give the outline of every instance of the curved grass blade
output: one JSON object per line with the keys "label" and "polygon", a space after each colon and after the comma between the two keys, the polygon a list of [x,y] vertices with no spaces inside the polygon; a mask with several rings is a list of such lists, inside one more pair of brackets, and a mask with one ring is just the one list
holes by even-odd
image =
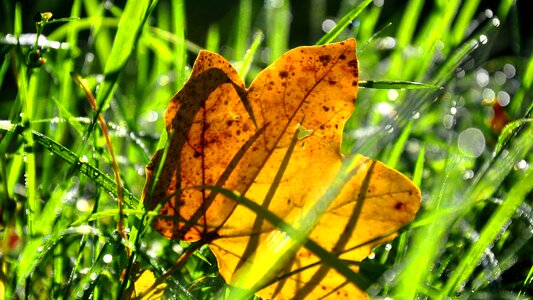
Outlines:
{"label": "curved grass blade", "polygon": [[[95,167],[81,160],[79,156],[74,153],[64,146],[54,141],[43,134],[33,131],[33,138],[35,142],[40,144],[51,152],[55,154],[71,166],[77,168],[82,173],[92,180],[106,191],[115,197],[118,195],[117,184],[109,176]],[[136,208],[139,201],[131,192],[124,188],[124,202],[129,208]],[[3,121],[0,125],[0,130],[5,130],[19,134],[22,134],[22,127]]]}

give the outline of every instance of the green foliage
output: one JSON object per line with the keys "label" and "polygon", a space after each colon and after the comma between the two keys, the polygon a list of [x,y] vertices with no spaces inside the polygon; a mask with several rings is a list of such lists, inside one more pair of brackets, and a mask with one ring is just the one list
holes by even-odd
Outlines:
{"label": "green foliage", "polygon": [[[406,174],[423,190],[423,207],[413,224],[389,245],[375,249],[373,256],[361,264],[361,272],[355,275],[336,257],[325,252],[319,255],[357,284],[365,285],[371,296],[388,296],[400,299],[464,297],[530,297],[532,293],[532,167],[533,131],[532,116],[533,56],[524,49],[533,41],[520,17],[520,1],[501,1],[498,7],[487,7],[485,1],[393,1],[377,7],[378,1],[338,1],[334,6],[324,0],[315,0],[306,5],[296,1],[236,1],[232,7],[203,7],[203,12],[187,9],[195,4],[183,0],[127,1],[124,7],[95,0],[73,0],[67,10],[61,1],[22,6],[20,2],[2,0],[0,47],[0,298],[119,298],[128,291],[137,268],[148,268],[168,284],[165,293],[180,299],[228,298],[237,291],[230,290],[218,275],[216,261],[208,248],[164,239],[148,225],[157,212],[147,212],[139,201],[144,183],[144,167],[159,143],[164,146],[163,114],[169,99],[185,83],[193,57],[203,46],[229,57],[248,81],[290,47],[357,37],[361,81],[356,110],[347,124],[343,144],[343,153],[359,153],[382,160]],[[110,152],[85,94],[71,78],[71,71],[81,75],[97,100],[98,110],[107,121],[124,188],[126,240],[116,231],[119,214]],[[257,208],[246,198],[224,190],[219,191],[273,221],[277,217]],[[328,12],[321,15],[309,8],[311,21],[302,25],[303,5],[324,8]],[[327,16],[338,23],[327,33],[320,30]],[[311,249],[315,246],[299,232],[292,233]],[[500,118],[508,121],[503,130],[491,125]],[[55,16],[39,15],[36,21],[30,16],[39,11],[51,11]],[[214,18],[207,10],[219,10],[226,12]],[[294,228],[278,222],[288,233]]]}

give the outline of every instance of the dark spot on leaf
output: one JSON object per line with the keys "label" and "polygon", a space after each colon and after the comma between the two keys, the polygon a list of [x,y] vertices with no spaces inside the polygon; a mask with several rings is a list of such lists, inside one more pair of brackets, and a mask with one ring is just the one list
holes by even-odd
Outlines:
{"label": "dark spot on leaf", "polygon": [[337,82],[333,80],[329,80],[328,83],[331,85],[335,85]]}
{"label": "dark spot on leaf", "polygon": [[393,207],[397,210],[401,210],[403,208],[404,204],[400,202],[399,202]]}
{"label": "dark spot on leaf", "polygon": [[350,61],[347,63],[348,66],[353,68],[357,67],[357,62],[355,59]]}
{"label": "dark spot on leaf", "polygon": [[357,86],[357,81],[353,81],[352,84],[352,86]]}
{"label": "dark spot on leaf", "polygon": [[327,112],[327,110],[328,112],[330,108],[326,106],[322,106],[323,110]]}
{"label": "dark spot on leaf", "polygon": [[227,120],[226,123],[227,126],[231,126],[233,124],[233,120],[229,119],[231,120]]}
{"label": "dark spot on leaf", "polygon": [[346,58],[347,57],[343,54],[342,53],[339,57],[340,60],[345,60]]}
{"label": "dark spot on leaf", "polygon": [[280,70],[279,75],[281,78],[284,78],[288,77],[288,72],[286,71],[281,71]]}
{"label": "dark spot on leaf", "polygon": [[196,152],[192,155],[196,158],[199,157],[203,154],[201,152],[195,151]]}
{"label": "dark spot on leaf", "polygon": [[320,125],[320,129],[323,130],[325,129],[325,127],[322,123],[322,125]]}
{"label": "dark spot on leaf", "polygon": [[330,62],[331,58],[331,56],[329,55],[323,55],[318,57],[320,58],[319,59],[321,63],[322,63],[324,67],[325,66]]}

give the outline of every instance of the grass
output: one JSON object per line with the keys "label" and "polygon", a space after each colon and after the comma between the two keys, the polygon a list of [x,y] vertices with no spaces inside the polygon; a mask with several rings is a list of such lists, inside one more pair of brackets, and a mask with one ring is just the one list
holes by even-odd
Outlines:
{"label": "grass", "polygon": [[[166,240],[147,225],[156,213],[144,211],[139,201],[144,184],[144,169],[155,149],[165,146],[162,116],[169,100],[186,81],[191,63],[199,49],[204,47],[226,55],[249,83],[259,71],[303,38],[297,32],[320,32],[322,17],[334,19],[338,27],[305,44],[320,44],[357,37],[361,84],[356,110],[347,124],[343,142],[343,153],[359,153],[382,160],[410,177],[423,190],[422,208],[413,224],[389,245],[378,247],[356,275],[344,274],[354,282],[369,282],[367,292],[372,296],[402,299],[425,298],[528,298],[533,295],[532,232],[533,146],[532,109],[533,57],[529,49],[532,41],[520,13],[522,2],[502,1],[492,8],[482,1],[387,2],[381,7],[369,1],[340,1],[334,8],[323,0],[312,1],[314,7],[327,7],[329,15],[312,14],[311,22],[301,25],[301,3],[293,1],[261,1],[241,0],[225,16],[208,21],[202,36],[189,36],[201,15],[188,15],[186,0],[130,1],[124,6],[106,5],[95,0],[73,0],[67,10],[58,6],[40,7],[68,20],[46,25],[42,32],[49,40],[68,43],[68,48],[49,47],[30,55],[35,68],[27,66],[34,39],[16,44],[7,42],[6,34],[36,33],[35,23],[26,8],[17,2],[3,0],[0,54],[0,208],[0,294],[7,298],[121,298],[131,281],[121,279],[121,273],[134,274],[141,269],[151,269],[158,279],[181,258],[184,262],[166,281],[165,294],[181,299],[205,299],[229,297],[230,290],[218,273],[215,259],[207,247],[187,251],[196,245]],[[96,95],[97,113],[93,112],[82,89],[72,80],[71,70],[83,78],[83,84]],[[98,111],[106,121],[115,155],[111,151],[97,122]],[[117,162],[124,193],[122,205],[116,205],[120,192],[112,165]],[[322,252],[322,259],[341,269],[346,267],[333,256]],[[496,112],[482,100],[499,101],[506,114]],[[507,117],[508,125],[503,128],[491,128],[492,121]],[[124,222],[128,240],[121,239],[120,219]],[[235,200],[254,209],[245,198],[233,195]],[[256,208],[266,219],[275,220],[276,216]],[[288,233],[291,225],[281,224]],[[183,253],[194,253],[185,259]]]}

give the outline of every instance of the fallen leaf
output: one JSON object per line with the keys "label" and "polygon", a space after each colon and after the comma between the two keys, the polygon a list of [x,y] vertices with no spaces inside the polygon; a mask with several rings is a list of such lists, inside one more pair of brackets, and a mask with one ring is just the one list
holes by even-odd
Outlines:
{"label": "fallen leaf", "polygon": [[[126,292],[123,296],[123,299],[141,299],[145,300],[158,299],[162,299],[164,291],[166,287],[166,283],[161,283],[155,287],[151,287],[156,283],[156,278],[154,272],[148,269],[136,271],[133,276],[133,284]],[[136,268],[140,267],[137,264],[135,267]]]}
{"label": "fallen leaf", "polygon": [[[291,238],[248,208],[221,194],[202,187],[215,186],[243,195],[308,234],[309,238],[328,251],[344,260],[359,262],[367,256],[375,245],[392,239],[398,229],[412,221],[420,203],[420,192],[405,176],[379,162],[360,156],[343,158],[339,152],[344,124],[354,109],[358,79],[358,66],[355,54],[355,39],[324,46],[299,47],[289,51],[260,73],[247,90],[234,68],[222,56],[206,51],[201,51],[194,65],[190,79],[171,101],[165,115],[165,122],[169,135],[169,148],[158,179],[154,179],[164,151],[158,150],[147,169],[147,181],[143,194],[146,207],[153,210],[159,203],[161,217],[155,219],[153,227],[168,238],[207,242],[217,258],[221,275],[229,284],[242,288],[255,288],[271,280],[275,283],[257,292],[260,297],[283,299],[319,298],[328,296],[346,298],[364,297],[365,293],[307,249],[298,245],[285,247]],[[268,264],[276,255],[285,257],[284,264],[273,268]]]}

